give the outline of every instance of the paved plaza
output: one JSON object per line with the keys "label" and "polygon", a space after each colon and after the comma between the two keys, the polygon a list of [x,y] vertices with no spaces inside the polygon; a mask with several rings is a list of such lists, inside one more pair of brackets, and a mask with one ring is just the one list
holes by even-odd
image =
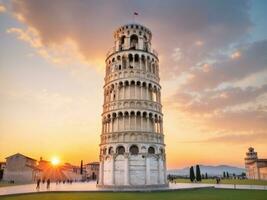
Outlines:
{"label": "paved plaza", "polygon": [[[31,193],[46,192],[65,192],[69,191],[78,192],[86,192],[117,191],[113,189],[105,189],[97,188],[95,182],[86,182],[84,183],[78,183],[66,184],[60,183],[62,184],[51,183],[50,188],[51,189],[46,189],[46,184],[41,184],[40,189],[36,191],[36,184],[30,184],[20,185],[14,186],[0,187],[0,195],[23,194]],[[123,191],[157,191],[178,190],[191,189],[208,188],[241,189],[267,190],[267,186],[245,185],[239,185],[217,184],[209,184],[189,183],[179,183],[175,184],[170,184],[168,188],[142,189],[126,189]]]}

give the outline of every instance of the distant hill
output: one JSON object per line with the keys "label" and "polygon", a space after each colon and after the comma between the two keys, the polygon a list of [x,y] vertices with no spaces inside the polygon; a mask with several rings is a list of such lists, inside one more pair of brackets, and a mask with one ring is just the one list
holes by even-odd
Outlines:
{"label": "distant hill", "polygon": [[[240,173],[245,172],[245,170],[244,168],[240,168],[232,166],[224,165],[212,166],[200,165],[201,174],[205,174],[206,173],[210,176],[217,176],[222,175],[224,171],[230,173],[228,174],[232,174],[234,173],[237,175],[242,174]],[[189,167],[184,167],[186,168],[178,169],[167,170],[167,174],[177,175],[184,176],[189,176]],[[194,168],[195,170],[195,165]]]}

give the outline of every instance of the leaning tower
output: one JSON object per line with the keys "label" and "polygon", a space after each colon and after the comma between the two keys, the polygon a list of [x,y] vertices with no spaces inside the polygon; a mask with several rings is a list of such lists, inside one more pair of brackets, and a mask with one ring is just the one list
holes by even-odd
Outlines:
{"label": "leaning tower", "polygon": [[106,56],[106,71],[104,89],[104,100],[102,118],[102,130],[100,148],[100,169],[98,187],[122,188],[127,187],[160,187],[167,186],[166,177],[166,163],[165,148],[163,130],[163,118],[161,100],[161,87],[159,83],[159,61],[157,53],[152,49],[151,45],[152,33],[148,28],[138,24],[128,24],[118,28],[114,33],[114,47],[110,50]]}

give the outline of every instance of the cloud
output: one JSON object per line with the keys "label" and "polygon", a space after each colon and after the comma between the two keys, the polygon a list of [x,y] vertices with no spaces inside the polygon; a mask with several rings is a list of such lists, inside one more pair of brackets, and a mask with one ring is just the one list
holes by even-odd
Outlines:
{"label": "cloud", "polygon": [[171,97],[176,107],[180,110],[193,114],[200,114],[213,113],[219,110],[224,110],[227,108],[232,107],[237,105],[240,106],[247,103],[252,102],[256,102],[257,98],[267,93],[267,84],[260,87],[248,87],[244,88],[236,87],[229,87],[224,89],[208,91],[206,92],[202,92],[201,95],[193,95],[189,93],[179,92]]}
{"label": "cloud", "polygon": [[186,92],[182,90],[173,95],[168,99],[166,104],[168,108],[166,109],[175,109],[177,113],[183,114],[184,118],[187,119],[187,122],[192,124],[192,126],[197,126],[201,132],[205,133],[216,132],[230,132],[234,134],[239,134],[239,132],[249,132],[257,134],[259,132],[265,132],[267,129],[267,111],[266,106],[267,86],[266,84],[259,87],[247,87],[243,88],[237,87],[228,87],[224,89],[214,90],[198,93],[194,93]]}
{"label": "cloud", "polygon": [[[155,0],[152,5],[151,2],[138,0],[134,1],[105,1],[101,0],[93,1],[74,1],[66,0],[63,5],[62,1],[55,0],[52,5],[44,1],[36,0],[14,0],[12,4],[14,14],[26,25],[36,30],[39,34],[41,43],[45,46],[64,44],[66,39],[70,39],[77,44],[78,51],[91,63],[95,63],[104,66],[105,53],[112,45],[112,32],[120,25],[130,21],[133,10],[137,10],[140,14],[138,22],[147,25],[152,31],[155,37],[153,43],[160,52],[162,64],[161,71],[163,77],[180,72],[189,68],[202,60],[214,50],[224,48],[233,42],[245,37],[252,25],[248,11],[250,7],[249,0],[241,1],[235,1],[234,5],[231,1],[217,1],[205,0],[201,1],[185,0],[173,0],[165,1]],[[179,48],[184,57],[178,63],[168,58],[173,50]]]}
{"label": "cloud", "polygon": [[0,3],[0,13],[2,13],[6,12],[6,7]]}
{"label": "cloud", "polygon": [[236,131],[266,131],[267,127],[267,112],[263,110],[239,110],[241,111],[230,112],[226,112],[220,113],[214,116],[209,120],[206,122],[207,126],[211,129],[227,130]]}
{"label": "cloud", "polygon": [[10,28],[5,31],[9,34],[15,34],[18,39],[26,42],[32,47],[36,50],[36,53],[45,59],[52,63],[62,66],[66,67],[68,66],[80,64],[81,65],[91,65],[84,58],[80,53],[77,48],[77,44],[73,41],[69,39],[64,41],[64,44],[59,45],[57,44],[46,46],[42,43],[39,34],[36,30],[32,28],[28,28],[25,30],[21,28],[16,28],[12,27],[14,28]]}
{"label": "cloud", "polygon": [[258,72],[263,71],[267,69],[267,40],[261,40],[263,41],[258,41],[240,48],[238,52],[231,55],[229,59],[219,62],[215,63],[210,67],[208,71],[205,71],[201,68],[193,69],[190,73],[191,77],[184,86],[185,87],[192,90],[198,90],[211,89],[215,88],[221,84],[227,82],[236,82]]}

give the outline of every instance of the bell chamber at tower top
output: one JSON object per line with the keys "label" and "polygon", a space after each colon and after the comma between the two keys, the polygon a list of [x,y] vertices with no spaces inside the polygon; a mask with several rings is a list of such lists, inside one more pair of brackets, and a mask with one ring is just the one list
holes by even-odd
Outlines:
{"label": "bell chamber at tower top", "polygon": [[158,55],[156,51],[151,48],[151,43],[152,35],[151,31],[147,28],[141,25],[137,24],[128,24],[123,26],[122,26],[115,31],[114,34],[115,45],[108,51],[107,56],[106,54],[107,59],[113,54],[119,51],[130,50],[139,50],[150,53],[156,56],[157,57]]}
{"label": "bell chamber at tower top", "polygon": [[135,24],[129,24],[120,27],[115,31],[114,36],[114,40],[115,46],[111,49],[107,55],[106,62],[106,71],[105,82],[108,83],[116,79],[120,79],[134,77],[145,78],[157,83],[159,82],[159,62],[158,57],[156,51],[151,49],[151,43],[152,35],[150,30],[145,27],[141,25]]}

